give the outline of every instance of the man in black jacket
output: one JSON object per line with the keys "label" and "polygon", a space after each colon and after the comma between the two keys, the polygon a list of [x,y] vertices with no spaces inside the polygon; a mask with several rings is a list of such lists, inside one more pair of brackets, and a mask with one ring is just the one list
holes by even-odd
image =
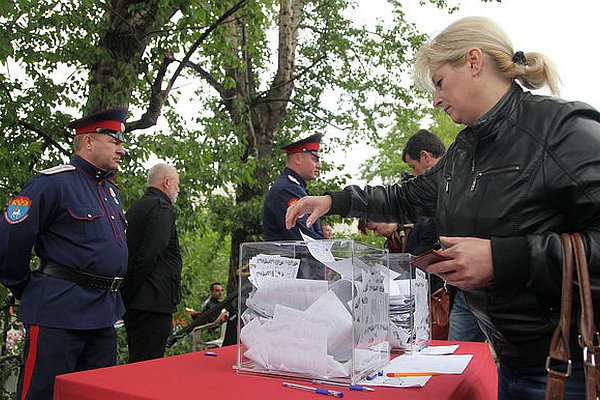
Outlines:
{"label": "man in black jacket", "polygon": [[173,206],[179,192],[179,175],[174,167],[160,163],[151,168],[148,174],[147,189],[143,197],[132,205],[127,212],[128,227],[127,234],[129,253],[128,272],[122,291],[126,312],[124,317],[129,351],[129,361],[134,362],[163,357],[166,342],[171,330],[172,316],[180,299],[180,287],[182,262]]}

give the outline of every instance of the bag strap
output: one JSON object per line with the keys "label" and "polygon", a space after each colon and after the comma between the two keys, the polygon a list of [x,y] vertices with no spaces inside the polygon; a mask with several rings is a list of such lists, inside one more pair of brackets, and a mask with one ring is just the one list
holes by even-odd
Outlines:
{"label": "bag strap", "polygon": [[[571,319],[573,276],[573,250],[570,235],[566,233],[561,234],[562,252],[562,272],[563,276],[562,283],[561,306],[561,313],[559,322],[556,328],[551,341],[549,355],[546,361],[546,368],[548,375],[545,400],[558,400],[563,399],[565,380],[571,373],[572,363],[570,358],[569,339]],[[556,365],[557,361],[567,365],[561,370],[553,369]]]}
{"label": "bag strap", "polygon": [[586,378],[586,389],[587,399],[596,399],[600,392],[600,353],[599,336],[594,323],[594,318],[589,271],[584,242],[579,232],[571,235],[575,254],[575,261],[578,278],[581,308],[579,328],[580,334],[578,338],[579,344],[583,350],[583,355],[584,367]]}

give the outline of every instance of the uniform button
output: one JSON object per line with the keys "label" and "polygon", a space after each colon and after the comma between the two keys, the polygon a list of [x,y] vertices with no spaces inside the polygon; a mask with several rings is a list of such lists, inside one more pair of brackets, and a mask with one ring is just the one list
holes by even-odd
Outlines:
{"label": "uniform button", "polygon": [[105,196],[104,200],[107,201],[108,200]]}
{"label": "uniform button", "polygon": [[88,218],[92,218],[92,215],[90,214],[87,215]]}
{"label": "uniform button", "polygon": [[115,218],[114,215],[111,215],[111,217],[114,221]]}

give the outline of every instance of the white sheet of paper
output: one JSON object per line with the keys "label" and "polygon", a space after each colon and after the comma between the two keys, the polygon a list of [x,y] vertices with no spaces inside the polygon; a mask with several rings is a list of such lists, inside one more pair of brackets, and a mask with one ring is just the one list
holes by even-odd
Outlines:
{"label": "white sheet of paper", "polygon": [[282,305],[299,310],[304,311],[322,296],[327,293],[328,285],[327,281],[300,279],[289,279],[291,280],[265,281],[254,295],[246,300],[246,305],[251,308],[257,310],[261,314],[272,316],[276,304]]}
{"label": "white sheet of paper", "polygon": [[351,280],[354,271],[354,280],[358,279],[361,275],[361,268],[357,264],[358,260],[356,258],[353,263],[352,257],[330,262],[324,262],[325,265],[336,272],[340,274],[342,278]]}
{"label": "white sheet of paper", "polygon": [[390,290],[390,296],[405,295],[405,296],[410,294],[411,292],[410,280],[408,279],[403,279],[401,280],[393,280],[391,281]]}
{"label": "white sheet of paper", "polygon": [[459,345],[457,344],[458,345],[440,346],[429,346],[424,348],[420,350],[419,354],[422,355],[447,355],[452,354],[455,352]]}
{"label": "white sheet of paper", "polygon": [[334,242],[317,240],[313,240],[306,243],[310,253],[314,258],[322,263],[327,263],[334,262],[335,259],[331,251],[332,246]]}
{"label": "white sheet of paper", "polygon": [[[241,333],[241,339],[247,348],[245,356],[256,362],[264,368],[322,375],[337,374],[344,373],[347,368],[330,357],[327,352],[328,336],[330,322],[325,316],[297,310],[279,304],[275,306],[273,319],[266,320],[261,324],[258,318],[242,328]],[[339,302],[332,293],[334,300]]]}
{"label": "white sheet of paper", "polygon": [[363,380],[358,382],[357,385],[368,386],[376,386],[391,387],[402,388],[419,387],[423,387],[431,378],[431,376],[415,377],[388,377],[384,375],[382,376],[377,376],[369,380]]}
{"label": "white sheet of paper", "polygon": [[330,290],[307,309],[306,313],[317,315],[326,319],[328,325],[327,336],[328,353],[334,357],[337,361],[346,361],[350,359],[352,355],[352,317],[350,313],[335,294]]}
{"label": "white sheet of paper", "polygon": [[251,258],[249,262],[250,278],[249,278],[255,287],[260,288],[263,282],[269,280],[293,279],[297,276],[300,260],[296,259],[278,256],[260,254]]}
{"label": "white sheet of paper", "polygon": [[385,372],[433,372],[445,374],[462,374],[473,357],[472,355],[443,355],[439,356],[433,355],[414,355],[404,354],[393,359],[385,368]]}
{"label": "white sheet of paper", "polygon": [[305,234],[300,230],[300,233],[303,241],[308,242],[314,241],[317,240]]}
{"label": "white sheet of paper", "polygon": [[397,357],[388,363],[384,368],[381,376],[376,376],[371,380],[364,379],[357,384],[368,386],[382,386],[403,388],[410,387],[423,387],[432,376],[418,377],[387,377],[386,373],[393,372],[433,372],[445,374],[462,374],[473,357],[472,355],[444,355],[440,356],[432,355],[412,355],[406,354]]}

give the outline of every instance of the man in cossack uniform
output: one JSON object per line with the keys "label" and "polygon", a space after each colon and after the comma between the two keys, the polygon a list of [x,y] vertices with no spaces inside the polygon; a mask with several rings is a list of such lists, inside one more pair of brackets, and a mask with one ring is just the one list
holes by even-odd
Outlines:
{"label": "man in cossack uniform", "polygon": [[303,240],[300,232],[315,239],[323,239],[321,224],[318,219],[309,229],[306,225],[307,216],[300,218],[293,229],[287,230],[285,224],[285,216],[288,207],[301,198],[308,195],[306,188],[307,181],[315,179],[321,167],[319,150],[322,134],[318,133],[283,147],[286,152],[286,166],[274,183],[267,194],[263,207],[263,236],[265,241],[299,240]]}
{"label": "man in cossack uniform", "polygon": [[[126,223],[117,186],[111,180],[124,153],[123,134],[127,110],[121,107],[100,112],[72,122],[69,127],[75,129],[74,149],[75,153],[70,163],[45,170],[30,180],[23,188],[20,194],[9,202],[0,219],[0,282],[6,286],[20,302],[19,316],[27,330],[24,353],[25,363],[20,375],[17,393],[19,399],[52,399],[55,375],[108,366],[116,364],[117,337],[113,325],[123,314],[124,308],[118,291],[127,267]],[[30,263],[32,247],[39,258],[38,268],[30,272]]]}

